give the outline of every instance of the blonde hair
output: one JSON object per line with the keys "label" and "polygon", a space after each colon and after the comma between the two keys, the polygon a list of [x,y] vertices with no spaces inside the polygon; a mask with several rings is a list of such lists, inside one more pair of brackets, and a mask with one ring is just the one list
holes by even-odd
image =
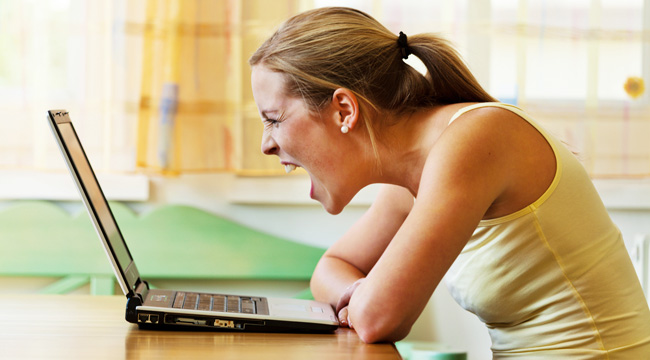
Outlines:
{"label": "blonde hair", "polygon": [[404,62],[397,36],[372,17],[358,10],[340,7],[325,7],[304,12],[285,21],[274,34],[261,45],[248,61],[251,66],[262,64],[270,70],[283,73],[287,81],[287,95],[301,97],[306,103],[310,111],[318,113],[331,101],[333,93],[337,88],[348,88],[359,98],[362,118],[376,152],[375,129],[388,124],[374,123],[381,121],[390,121],[391,116],[375,117],[371,115],[381,112],[396,115],[437,105],[464,102],[487,102],[496,101],[480,85],[451,45],[445,40],[433,34],[421,34],[408,36],[408,49],[411,54],[418,57],[427,68],[427,76],[423,75]]}

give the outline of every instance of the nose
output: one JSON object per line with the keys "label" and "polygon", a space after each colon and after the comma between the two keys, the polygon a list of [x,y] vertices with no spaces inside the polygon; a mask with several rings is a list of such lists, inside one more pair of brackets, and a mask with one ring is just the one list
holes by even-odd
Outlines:
{"label": "nose", "polygon": [[265,131],[262,136],[261,151],[266,155],[277,155],[279,148],[277,144],[273,138],[269,133]]}

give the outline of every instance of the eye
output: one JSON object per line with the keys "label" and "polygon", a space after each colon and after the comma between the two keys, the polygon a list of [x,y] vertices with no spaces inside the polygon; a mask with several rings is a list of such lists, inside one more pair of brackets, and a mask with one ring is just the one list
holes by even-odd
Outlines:
{"label": "eye", "polygon": [[285,113],[283,112],[278,115],[280,116],[276,118],[272,118],[264,117],[263,120],[265,127],[265,129],[271,127],[275,127],[277,128],[279,124],[285,120]]}
{"label": "eye", "polygon": [[263,112],[261,113],[262,117],[262,120],[264,127],[265,130],[272,127],[277,128],[279,124],[285,120],[285,112],[283,111],[280,112],[276,111],[271,111],[274,113],[278,113],[278,116],[269,117],[269,112]]}
{"label": "eye", "polygon": [[276,126],[280,123],[278,120],[272,119],[264,119],[264,122],[265,128],[272,127],[278,127]]}

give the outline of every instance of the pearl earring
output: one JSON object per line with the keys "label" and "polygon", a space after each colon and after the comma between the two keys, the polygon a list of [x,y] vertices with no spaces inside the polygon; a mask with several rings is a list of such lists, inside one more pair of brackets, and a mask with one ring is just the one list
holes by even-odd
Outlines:
{"label": "pearl earring", "polygon": [[345,125],[342,125],[340,129],[343,134],[347,134],[349,132],[349,128]]}

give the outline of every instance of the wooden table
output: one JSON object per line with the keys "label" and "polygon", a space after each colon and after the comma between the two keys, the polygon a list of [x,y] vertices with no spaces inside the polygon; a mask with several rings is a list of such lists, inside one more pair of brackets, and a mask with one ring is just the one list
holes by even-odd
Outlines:
{"label": "wooden table", "polygon": [[393,344],[364,344],[353,330],[339,329],[332,334],[276,334],[160,331],[142,330],[124,320],[125,298],[121,296],[57,295],[0,296],[0,359],[204,359],[208,358],[233,359],[401,359]]}

